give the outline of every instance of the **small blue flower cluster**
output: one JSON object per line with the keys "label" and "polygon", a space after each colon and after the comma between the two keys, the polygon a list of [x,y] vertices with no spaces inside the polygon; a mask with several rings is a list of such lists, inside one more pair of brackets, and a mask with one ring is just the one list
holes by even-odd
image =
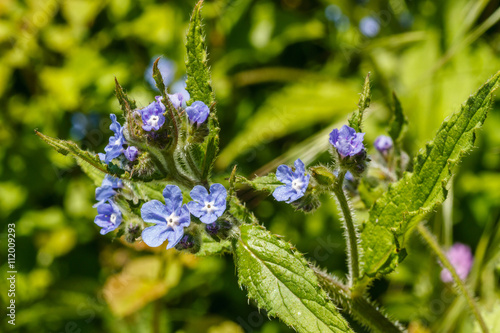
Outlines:
{"label": "small blue flower cluster", "polygon": [[183,205],[183,196],[179,187],[174,185],[167,185],[163,192],[165,204],[157,200],[153,200],[144,204],[141,209],[141,214],[142,218],[145,222],[154,223],[155,225],[144,229],[142,233],[142,239],[148,246],[153,247],[159,246],[168,239],[167,249],[172,248],[180,242],[184,235],[184,229],[188,227],[191,221],[190,215],[194,215],[202,222],[206,224],[212,224],[223,214],[226,209],[226,202],[227,192],[224,186],[220,184],[213,184],[210,188],[210,194],[204,186],[197,185],[191,190],[190,195],[193,201]]}
{"label": "small blue flower cluster", "polygon": [[[118,121],[115,114],[111,114],[110,118],[112,122],[109,128],[115,133],[109,138],[109,142],[105,149],[105,154],[99,153],[100,159],[107,164],[122,154],[131,162],[135,161],[139,154],[139,150],[134,146],[128,146],[125,150],[123,146],[127,144],[126,138],[124,137],[123,128]],[[158,131],[164,124],[166,120],[164,114],[166,109],[163,103],[161,96],[156,96],[155,101],[151,103],[146,107],[138,111],[143,122],[142,129],[147,132],[154,131]],[[208,117],[210,112],[208,107],[202,101],[195,101],[192,105],[186,108],[186,113],[191,124],[195,124],[198,128]],[[184,101],[184,97],[182,93],[177,93],[173,94],[167,94],[173,106],[177,109],[181,108]]]}
{"label": "small blue flower cluster", "polygon": [[[280,165],[277,169],[276,176],[279,181],[285,184],[276,188],[273,193],[274,198],[278,201],[284,201],[287,203],[291,203],[299,199],[304,196],[309,185],[310,175],[305,173],[305,165],[299,158],[294,162],[295,172],[288,165]],[[342,159],[359,155],[364,151],[363,141],[365,133],[358,133],[351,127],[344,125],[340,130],[334,129],[330,134],[329,141],[339,154]],[[385,142],[384,147],[389,146]],[[349,173],[351,178],[353,175]]]}
{"label": "small blue flower cluster", "polygon": [[94,221],[98,226],[102,228],[100,232],[103,235],[116,229],[120,224],[122,220],[122,213],[114,201],[114,197],[117,193],[115,190],[123,187],[123,182],[119,179],[106,174],[100,187],[96,188],[95,195],[97,202],[93,207],[98,209],[98,214]]}

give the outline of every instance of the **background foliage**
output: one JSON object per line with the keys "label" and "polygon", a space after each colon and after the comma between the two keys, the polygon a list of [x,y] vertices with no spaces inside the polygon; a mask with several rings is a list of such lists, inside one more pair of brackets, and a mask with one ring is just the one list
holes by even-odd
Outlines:
{"label": "background foliage", "polygon": [[[73,159],[63,157],[45,145],[32,133],[35,128],[48,135],[76,140],[87,150],[102,151],[109,135],[109,113],[120,112],[113,90],[115,75],[140,106],[146,106],[156,94],[145,74],[155,56],[162,55],[172,61],[171,91],[183,86],[185,52],[183,46],[188,20],[195,1],[6,0],[0,4],[0,217],[4,243],[7,223],[17,223],[17,331],[145,332],[288,332],[292,330],[256,310],[238,287],[231,257],[199,258],[158,248],[155,252],[100,236],[93,222],[94,186],[75,165]],[[346,121],[347,114],[355,108],[366,72],[371,72],[373,98],[365,123],[367,143],[386,132],[393,105],[392,91],[396,92],[410,123],[403,145],[410,155],[433,136],[443,119],[454,111],[479,86],[500,68],[499,1],[392,1],[216,0],[205,3],[203,12],[207,33],[207,44],[221,130],[221,153],[215,169],[227,173],[236,162],[243,175],[263,174],[299,157],[306,163],[328,160],[326,134]],[[476,262],[470,279],[487,310],[493,308],[498,297],[500,242],[499,220],[500,216],[500,115],[497,101],[476,142],[477,148],[466,158],[453,182],[451,199],[431,218],[430,225],[445,246],[458,241],[475,248]],[[450,288],[439,281],[440,266],[417,237],[410,238],[409,255],[396,271],[370,288],[371,296],[384,305],[393,317],[409,325],[412,332],[445,331],[470,332],[473,322]],[[334,200],[325,196],[323,206],[311,216],[295,213],[287,205],[248,191],[239,195],[272,232],[283,235],[319,265],[345,275],[344,243]],[[1,289],[6,291],[6,280],[0,280]],[[0,256],[4,258],[7,250],[3,244]],[[2,305],[8,295],[1,293]],[[7,270],[2,258],[1,271]]]}

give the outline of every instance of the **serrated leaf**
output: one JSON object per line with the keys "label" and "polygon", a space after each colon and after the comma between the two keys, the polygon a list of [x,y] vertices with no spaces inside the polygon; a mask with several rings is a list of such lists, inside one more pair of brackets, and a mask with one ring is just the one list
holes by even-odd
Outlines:
{"label": "serrated leaf", "polygon": [[250,224],[241,226],[241,237],[234,242],[235,263],[238,271],[239,283],[247,289],[249,297],[257,301],[258,306],[267,310],[270,316],[276,316],[299,332],[352,332],[345,319],[341,316],[324,291],[320,288],[317,277],[304,258],[292,248],[290,244],[273,235],[262,227],[257,225]]}
{"label": "serrated leaf", "polygon": [[427,214],[431,212],[445,200],[447,192],[446,186],[451,177],[453,167],[457,165],[462,157],[473,147],[475,132],[483,123],[486,118],[487,112],[491,104],[492,93],[498,86],[500,79],[499,71],[462,105],[461,111],[452,115],[449,119],[443,122],[433,142],[429,143],[414,159],[414,173],[405,173],[401,180],[391,185],[388,191],[374,203],[370,210],[369,220],[361,233],[361,244],[364,254],[364,259],[362,263],[362,271],[369,276],[388,273],[393,270],[399,261],[401,247],[404,243],[405,235]]}
{"label": "serrated leaf", "polygon": [[99,159],[98,155],[83,150],[79,148],[77,144],[71,141],[67,141],[54,138],[50,137],[39,132],[35,130],[35,132],[41,139],[54,148],[63,155],[67,155],[69,154],[75,158],[79,164],[83,162],[100,171],[104,173],[111,174],[108,169],[107,165],[103,164]]}
{"label": "serrated leaf", "polygon": [[404,132],[404,129],[408,122],[406,117],[403,112],[401,104],[395,93],[393,93],[394,103],[394,114],[390,122],[389,129],[389,133],[394,142],[399,142],[401,139]]}
{"label": "serrated leaf", "polygon": [[200,0],[194,8],[190,21],[189,29],[187,35],[186,48],[187,52],[186,69],[187,73],[186,88],[190,95],[189,105],[195,101],[201,101],[210,107],[214,101],[214,96],[212,91],[210,74],[207,62],[207,53],[205,45],[203,26],[202,27],[201,8],[204,0]]}
{"label": "serrated leaf", "polygon": [[348,121],[350,127],[356,130],[356,132],[362,132],[362,126],[363,116],[366,109],[370,106],[371,98],[371,91],[370,82],[369,78],[370,74],[368,74],[365,79],[362,92],[359,101],[358,106],[358,110],[354,111],[351,115]]}
{"label": "serrated leaf", "polygon": [[115,79],[115,93],[120,105],[124,115],[125,119],[129,119],[127,117],[130,112],[136,108],[136,104],[134,100],[128,98],[127,94],[126,94],[116,78]]}

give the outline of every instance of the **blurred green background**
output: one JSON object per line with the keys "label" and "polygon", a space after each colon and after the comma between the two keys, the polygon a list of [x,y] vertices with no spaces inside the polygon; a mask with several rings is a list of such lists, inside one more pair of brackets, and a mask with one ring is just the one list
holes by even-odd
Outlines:
{"label": "blurred green background", "polygon": [[[109,113],[120,113],[114,94],[114,76],[142,108],[152,101],[156,92],[146,74],[156,56],[162,55],[171,91],[182,91],[184,77],[184,37],[194,1],[70,0],[0,1],[0,169],[1,271],[6,272],[7,223],[16,223],[17,313],[15,330],[21,332],[293,332],[277,320],[269,321],[264,311],[258,311],[238,286],[231,257],[199,258],[159,248],[154,252],[100,235],[94,222],[94,186],[69,157],[60,156],[34,135],[34,128],[48,135],[76,141],[86,149],[102,152],[109,136]],[[354,111],[365,74],[371,72],[373,99],[365,124],[367,144],[370,154],[375,137],[385,133],[393,104],[392,94],[395,90],[410,121],[404,145],[410,156],[432,137],[441,122],[500,67],[500,0],[387,1],[377,0],[338,1],[318,0],[207,0],[203,10],[213,82],[221,125],[221,153],[215,169],[223,175],[236,163],[242,175],[263,174],[300,157],[305,163],[327,162],[327,133],[344,123],[349,112]],[[450,199],[433,217],[429,224],[445,247],[459,241],[475,248],[476,261],[469,280],[486,312],[498,307],[500,264],[500,117],[498,100],[476,142],[477,148],[466,158],[453,182]],[[409,255],[396,272],[376,282],[370,291],[373,298],[386,307],[391,316],[409,326],[411,332],[470,332],[474,324],[464,306],[439,279],[440,266],[417,237],[409,239]],[[313,214],[295,213],[289,205],[247,192],[240,195],[268,228],[285,237],[320,265],[344,277],[346,270],[343,238],[334,201],[325,196],[322,207]],[[6,279],[0,280],[2,309],[8,301]],[[12,330],[5,316],[1,321],[2,331]],[[354,323],[356,331],[364,331]]]}

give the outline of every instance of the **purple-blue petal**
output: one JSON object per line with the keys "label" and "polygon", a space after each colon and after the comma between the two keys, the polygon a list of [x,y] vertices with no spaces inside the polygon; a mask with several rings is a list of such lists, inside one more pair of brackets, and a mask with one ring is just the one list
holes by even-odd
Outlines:
{"label": "purple-blue petal", "polygon": [[99,201],[107,200],[108,199],[114,196],[116,193],[112,187],[106,186],[104,187],[100,187],[96,188],[95,193],[95,199]]}
{"label": "purple-blue petal", "polygon": [[289,166],[285,165],[280,165],[277,169],[276,176],[279,181],[283,183],[288,184],[292,182],[293,180],[293,175],[292,170]]}
{"label": "purple-blue petal", "polygon": [[179,187],[175,185],[167,185],[163,191],[163,195],[165,199],[165,206],[169,207],[172,211],[177,211],[182,205],[183,200],[183,196],[181,191]]}
{"label": "purple-blue petal", "polygon": [[196,217],[200,217],[207,212],[204,209],[203,211],[204,205],[205,204],[194,201],[192,201],[186,204],[190,213]]}
{"label": "purple-blue petal", "polygon": [[226,206],[226,202],[227,192],[224,186],[221,184],[216,183],[216,184],[211,185],[210,190],[210,194],[215,205],[218,208],[225,210]]}
{"label": "purple-blue petal", "polygon": [[303,162],[299,159],[297,159],[294,163],[295,169],[296,174],[297,172],[304,175],[305,171],[305,166]]}
{"label": "purple-blue petal", "polygon": [[125,157],[130,161],[132,162],[136,160],[138,156],[139,152],[137,148],[134,146],[129,146],[124,152]]}
{"label": "purple-blue petal", "polygon": [[168,241],[167,250],[172,248],[179,243],[179,242],[184,234],[184,231],[182,227],[179,227],[174,230],[170,231],[167,232],[167,237]]}
{"label": "purple-blue petal", "polygon": [[195,123],[199,125],[204,122],[205,122],[208,117],[210,111],[207,105],[200,101],[195,101],[195,102],[191,104],[192,105],[186,108],[186,112],[191,123]]}
{"label": "purple-blue petal", "polygon": [[287,185],[283,185],[276,188],[273,193],[273,197],[278,201],[288,201],[290,197],[296,193],[295,190],[293,190],[291,186]]}
{"label": "purple-blue petal", "polygon": [[153,247],[157,247],[163,244],[171,231],[171,229],[167,228],[166,224],[158,224],[144,229],[141,236],[143,240],[148,246]]}
{"label": "purple-blue petal", "polygon": [[209,195],[208,192],[205,187],[204,187],[200,185],[196,185],[191,191],[190,193],[191,199],[202,203],[207,199]]}
{"label": "purple-blue petal", "polygon": [[172,212],[172,210],[168,211],[168,207],[167,207],[158,200],[153,200],[143,204],[141,208],[141,215],[142,219],[146,222],[158,224],[166,224],[166,219]]}

